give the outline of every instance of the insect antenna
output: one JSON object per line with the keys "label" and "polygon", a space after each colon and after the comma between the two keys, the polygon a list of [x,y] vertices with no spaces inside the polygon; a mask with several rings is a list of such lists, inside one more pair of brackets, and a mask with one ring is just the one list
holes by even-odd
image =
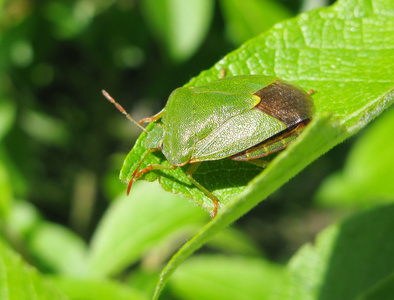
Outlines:
{"label": "insect antenna", "polygon": [[129,120],[135,124],[141,129],[146,132],[147,132],[145,128],[142,126],[129,115],[122,106],[118,103],[104,90],[102,90],[103,95],[112,103],[113,103],[120,112],[126,116]]}

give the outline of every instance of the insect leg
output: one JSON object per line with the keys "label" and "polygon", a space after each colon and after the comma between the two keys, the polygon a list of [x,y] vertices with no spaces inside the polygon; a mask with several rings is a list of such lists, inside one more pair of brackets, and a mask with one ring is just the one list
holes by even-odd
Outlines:
{"label": "insect leg", "polygon": [[151,164],[146,167],[140,171],[139,170],[140,167],[143,162],[147,157],[149,154],[157,150],[158,149],[150,149],[152,150],[148,151],[141,161],[137,166],[133,173],[128,185],[127,191],[127,195],[129,195],[131,188],[132,185],[135,179],[137,179],[144,174],[150,171],[157,169],[168,170],[172,170],[178,167],[173,165],[169,166],[165,166],[156,164]]}
{"label": "insect leg", "polygon": [[197,170],[201,163],[202,162],[197,163],[191,163],[186,171],[186,175],[189,180],[207,196],[214,202],[214,206],[212,211],[211,214],[212,219],[216,216],[219,204],[218,200],[219,199],[208,190],[194,179],[192,175]]}
{"label": "insect leg", "polygon": [[312,89],[307,92],[309,95],[313,95],[316,91],[313,89]]}
{"label": "insect leg", "polygon": [[149,165],[140,171],[138,173],[138,168],[135,170],[129,183],[127,191],[127,195],[129,194],[132,184],[135,179],[137,179],[144,174],[153,170],[173,170],[177,168],[177,166],[171,165],[172,166],[167,166],[152,164],[153,165]]}
{"label": "insect leg", "polygon": [[225,78],[226,76],[226,72],[227,70],[224,66],[221,71],[221,75],[220,78]]}
{"label": "insect leg", "polygon": [[150,165],[149,165],[143,169],[135,175],[134,174],[134,179],[136,179],[143,175],[144,174],[153,170],[173,170],[177,168],[178,167],[174,165],[166,166],[161,165],[157,164],[152,164]]}
{"label": "insect leg", "polygon": [[158,113],[151,117],[147,117],[142,119],[138,122],[140,125],[147,122],[158,121],[156,120],[160,119],[164,112],[164,109],[162,110]]}

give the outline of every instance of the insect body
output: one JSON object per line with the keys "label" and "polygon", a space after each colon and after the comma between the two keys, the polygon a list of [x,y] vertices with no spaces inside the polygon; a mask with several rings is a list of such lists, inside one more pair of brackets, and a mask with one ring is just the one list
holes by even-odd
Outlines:
{"label": "insect body", "polygon": [[[152,170],[159,169],[174,169],[182,165],[190,164],[186,172],[188,179],[214,202],[212,217],[216,215],[219,203],[217,197],[195,180],[192,175],[203,161],[216,160],[227,158],[246,161],[259,158],[287,147],[298,135],[310,120],[314,110],[314,104],[311,96],[300,88],[275,77],[259,75],[241,75],[217,80],[200,86],[178,88],[171,94],[165,107],[161,112],[150,118],[143,119],[140,123],[152,121],[158,121],[153,129],[149,131],[146,139],[145,146],[148,150],[148,154],[154,151],[162,151],[167,160],[171,163],[171,167],[160,165],[150,165],[138,172],[138,170],[144,159],[140,163],[134,173],[129,185],[129,190],[133,180]],[[125,114],[127,113],[105,92],[106,97],[112,102]]]}

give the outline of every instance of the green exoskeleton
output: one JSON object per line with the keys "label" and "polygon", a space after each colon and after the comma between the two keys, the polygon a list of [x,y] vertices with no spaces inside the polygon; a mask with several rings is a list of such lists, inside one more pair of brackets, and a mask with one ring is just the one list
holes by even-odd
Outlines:
{"label": "green exoskeleton", "polygon": [[[312,97],[299,87],[272,76],[254,75],[243,75],[219,79],[200,86],[178,88],[172,92],[164,109],[153,117],[143,119],[139,122],[139,126],[145,122],[155,122],[160,120],[148,134],[145,143],[148,153],[141,161],[134,172],[128,188],[129,193],[133,180],[150,171],[160,169],[172,169],[189,164],[186,174],[189,180],[215,203],[211,216],[215,216],[220,205],[217,197],[193,178],[193,174],[202,162],[227,158],[244,161],[260,158],[284,148],[297,138],[301,131],[309,122],[314,111],[314,105]],[[154,151],[161,151],[172,166],[150,165],[139,171],[140,166],[148,154]],[[124,114],[131,120],[136,123],[113,98],[103,91],[104,95]]]}

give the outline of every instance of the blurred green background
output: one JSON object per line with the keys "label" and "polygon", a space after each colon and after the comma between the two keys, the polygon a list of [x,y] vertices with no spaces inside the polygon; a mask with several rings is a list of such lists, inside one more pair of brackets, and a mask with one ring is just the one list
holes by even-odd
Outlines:
{"label": "blurred green background", "polygon": [[[140,133],[100,92],[105,88],[136,120],[156,114],[164,106],[171,91],[187,82],[248,40],[265,31],[276,23],[317,7],[329,5],[334,1],[322,0],[118,0],[78,0],[60,1],[0,0],[0,278],[6,271],[19,275],[5,284],[10,291],[26,285],[21,278],[28,273],[26,281],[30,283],[31,268],[24,269],[24,261],[34,266],[72,299],[149,299],[164,263],[209,220],[209,214],[188,200],[163,191],[154,183],[136,183],[129,198],[125,197],[126,185],[118,179],[122,163]],[[392,133],[394,109],[391,108],[359,134],[336,147],[311,165],[230,227],[221,232],[181,266],[171,279],[163,295],[164,299],[198,299],[199,292],[208,294],[215,300],[219,294],[224,299],[235,290],[240,295],[268,294],[277,283],[281,289],[286,279],[284,266],[297,251],[295,258],[308,290],[310,281],[307,264],[315,259],[312,248],[300,247],[311,241],[328,225],[352,213],[393,201],[393,158],[394,140],[388,138]],[[336,229],[332,226],[320,236],[330,236]],[[354,227],[344,239],[351,240]],[[354,248],[350,242],[349,253],[351,258]],[[22,261],[10,249],[22,255]],[[40,278],[31,285],[40,286]],[[0,293],[5,290],[0,280]],[[327,244],[325,239],[316,248]],[[385,219],[393,220],[389,212]],[[93,290],[96,294],[88,297]]]}
{"label": "blurred green background", "polygon": [[[2,0],[0,4],[0,191],[3,215],[11,214],[13,209],[6,204],[16,201],[26,201],[34,205],[46,219],[66,226],[88,241],[109,202],[127,189],[117,177],[123,160],[140,132],[102,96],[101,90],[106,89],[136,120],[149,116],[159,111],[164,106],[170,92],[212,65],[229,52],[281,20],[318,6],[329,5],[330,1],[256,0],[189,1],[179,0],[157,1],[153,0],[139,1],[82,0],[54,1]],[[312,197],[322,179],[328,174],[341,167],[352,140],[335,149],[309,167],[278,192],[239,221],[237,225],[275,260],[285,259],[329,222],[333,216],[328,212],[314,208],[311,204]]]}

